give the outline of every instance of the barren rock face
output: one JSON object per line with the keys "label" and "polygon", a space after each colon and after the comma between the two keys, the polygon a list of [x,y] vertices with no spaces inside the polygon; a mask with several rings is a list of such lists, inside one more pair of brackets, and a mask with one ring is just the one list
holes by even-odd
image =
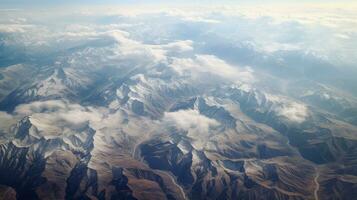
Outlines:
{"label": "barren rock face", "polygon": [[357,195],[357,120],[356,59],[356,27],[356,12],[352,8],[324,6],[297,8],[284,7],[280,9],[256,6],[250,7],[233,6],[135,7],[96,6],[85,8],[43,6],[47,8],[6,9],[0,4],[0,200],[64,199],[73,200],[91,199],[106,200],[198,199],[207,200],[235,199],[252,200],[354,200]]}

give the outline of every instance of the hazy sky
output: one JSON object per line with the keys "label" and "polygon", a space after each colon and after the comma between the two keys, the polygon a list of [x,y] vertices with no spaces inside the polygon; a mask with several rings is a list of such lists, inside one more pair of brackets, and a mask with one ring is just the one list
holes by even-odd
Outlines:
{"label": "hazy sky", "polygon": [[210,0],[174,0],[170,1],[164,0],[100,0],[102,1],[94,0],[30,0],[32,1],[26,0],[1,0],[0,6],[50,6],[48,5],[54,6],[58,6],[78,4],[84,5],[113,4],[202,4],[206,5],[213,4],[221,4],[225,3],[236,4],[261,4],[282,3],[286,4],[297,3],[356,3],[356,0],[338,0],[340,1],[332,0],[273,0],[249,0],[251,1],[243,0]]}

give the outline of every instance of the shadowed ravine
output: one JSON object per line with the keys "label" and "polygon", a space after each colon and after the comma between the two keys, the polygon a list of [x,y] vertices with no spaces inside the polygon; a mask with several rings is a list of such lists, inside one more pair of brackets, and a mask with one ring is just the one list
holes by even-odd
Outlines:
{"label": "shadowed ravine", "polygon": [[79,4],[68,1],[46,1],[2,0],[0,4],[0,199],[13,200],[125,200],[355,200],[357,189],[357,4],[337,3],[332,4],[317,0],[282,3],[277,0],[255,1],[209,1],[205,0],[164,2],[159,0],[143,1],[83,1]]}

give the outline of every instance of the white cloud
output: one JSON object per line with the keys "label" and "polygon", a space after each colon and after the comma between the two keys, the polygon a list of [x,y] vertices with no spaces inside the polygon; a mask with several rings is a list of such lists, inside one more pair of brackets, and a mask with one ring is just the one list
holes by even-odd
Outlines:
{"label": "white cloud", "polygon": [[170,43],[159,45],[144,44],[142,42],[130,39],[130,33],[119,30],[113,30],[103,34],[107,34],[115,39],[118,43],[118,48],[114,52],[116,56],[124,60],[131,60],[135,61],[139,64],[144,65],[161,62],[167,60],[167,56],[169,53],[173,53],[177,54],[193,50],[192,46],[193,42],[189,40],[181,41],[175,41]]}
{"label": "white cloud", "polygon": [[34,113],[53,112],[60,110],[66,110],[69,105],[66,103],[62,101],[56,100],[52,100],[48,101],[42,101],[34,102],[27,104],[22,104],[16,107],[14,113],[25,116]]}
{"label": "white cloud", "polygon": [[282,106],[276,109],[278,115],[282,116],[293,122],[300,123],[304,122],[308,116],[308,110],[306,106],[305,105],[294,102],[290,102],[290,103],[282,105]]}
{"label": "white cloud", "polygon": [[346,40],[350,39],[350,36],[346,34],[340,33],[336,34],[335,33],[335,37]]}
{"label": "white cloud", "polygon": [[295,51],[303,49],[297,44],[281,43],[274,42],[270,42],[272,43],[267,43],[260,45],[262,46],[261,49],[265,52],[269,53],[273,53],[279,51]]}
{"label": "white cloud", "polygon": [[218,124],[220,123],[215,120],[202,115],[196,110],[179,110],[181,111],[173,112],[167,112],[164,114],[163,121],[169,125],[173,125],[180,130],[187,131],[191,133],[198,134],[199,136],[203,136],[208,134],[209,133],[211,128],[220,125]]}
{"label": "white cloud", "polygon": [[198,150],[203,150],[210,137],[215,134],[216,128],[221,124],[215,120],[202,115],[196,110],[181,110],[174,112],[167,112],[164,114],[163,121],[164,125],[170,128],[174,127],[176,129],[185,133],[186,137],[190,138],[192,146]]}
{"label": "white cloud", "polygon": [[170,43],[162,45],[161,45],[163,49],[169,52],[179,53],[191,51],[193,50],[193,41],[189,40],[185,40],[181,41],[177,41]]}
{"label": "white cloud", "polygon": [[99,112],[95,109],[90,107],[83,107],[77,104],[72,104],[68,102],[59,100],[51,100],[49,101],[40,101],[34,102],[27,104],[23,104],[16,107],[14,112],[15,114],[23,117],[26,116],[31,116],[37,126],[42,127],[62,127],[66,126],[74,128],[80,127],[84,125],[89,122],[94,123],[102,120],[103,116],[103,112]]}
{"label": "white cloud", "polygon": [[13,125],[17,121],[15,117],[5,112],[0,111],[0,134],[3,133],[7,133],[9,130],[12,124]]}
{"label": "white cloud", "polygon": [[181,75],[186,73],[191,74],[198,76],[203,73],[208,73],[212,75],[218,76],[226,80],[236,82],[254,82],[253,70],[249,68],[245,68],[243,69],[236,67],[230,65],[224,61],[212,55],[196,55],[195,58],[174,58],[172,64],[169,65]]}
{"label": "white cloud", "polygon": [[32,25],[20,24],[0,24],[0,32],[9,33],[24,33],[29,30],[34,28],[36,27]]}
{"label": "white cloud", "polygon": [[304,104],[293,100],[285,96],[277,95],[265,92],[261,90],[257,90],[245,85],[239,86],[239,88],[247,93],[255,94],[250,97],[255,99],[258,105],[257,104],[257,109],[262,109],[263,112],[274,112],[277,116],[281,117],[285,120],[295,123],[302,123],[307,119],[309,115],[309,111],[308,107]]}

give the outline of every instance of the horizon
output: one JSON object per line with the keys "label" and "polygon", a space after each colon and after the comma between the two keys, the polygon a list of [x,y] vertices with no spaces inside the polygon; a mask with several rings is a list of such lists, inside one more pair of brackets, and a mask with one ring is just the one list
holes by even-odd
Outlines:
{"label": "horizon", "polygon": [[236,0],[227,0],[216,2],[218,1],[205,0],[185,1],[173,1],[149,0],[137,0],[135,1],[131,0],[117,1],[111,0],[99,1],[71,0],[59,1],[37,0],[33,1],[17,0],[5,0],[0,3],[0,6],[9,6],[32,7],[42,7],[49,6],[53,7],[62,6],[98,6],[121,5],[134,5],[151,6],[155,5],[174,6],[183,5],[198,6],[223,5],[262,5],[339,5],[343,6],[352,5],[357,5],[357,2],[353,0],[343,0],[337,2],[333,0],[292,0],[288,1],[280,0],[256,0],[252,1]]}

